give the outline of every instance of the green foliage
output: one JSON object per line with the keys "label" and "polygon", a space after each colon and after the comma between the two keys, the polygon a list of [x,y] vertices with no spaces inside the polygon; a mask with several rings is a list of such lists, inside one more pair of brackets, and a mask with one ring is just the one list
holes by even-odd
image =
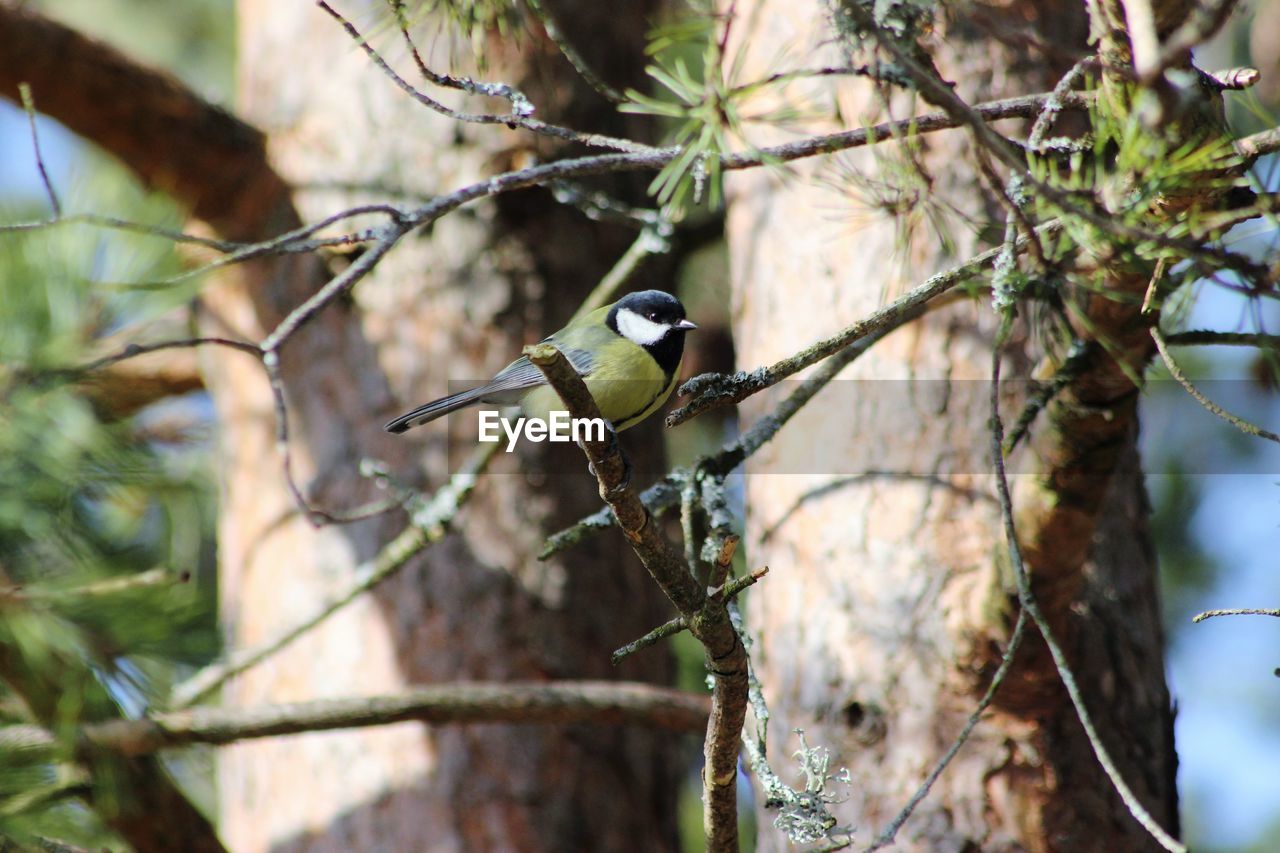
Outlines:
{"label": "green foliage", "polygon": [[518,42],[525,20],[521,5],[503,0],[386,0],[386,5],[393,14],[385,20],[386,26],[418,27],[429,22],[443,33],[461,34],[461,42],[450,40],[450,60],[452,65],[463,57],[456,55],[458,44],[465,44],[468,59],[481,71],[487,70],[490,40],[496,35],[509,42]]}
{"label": "green foliage", "polygon": [[740,128],[740,119],[722,68],[723,46],[717,38],[716,19],[708,6],[652,31],[646,51],[654,60],[645,70],[666,91],[660,96],[651,96],[632,89],[626,91],[627,102],[620,107],[621,111],[655,116],[670,120],[675,127],[671,142],[684,148],[681,155],[664,167],[648,188],[678,218],[690,200],[699,201],[704,187],[709,184],[711,205],[718,205],[721,193],[718,156],[729,151],[729,134]]}
{"label": "green foliage", "polygon": [[[1227,135],[1206,124],[1198,134],[1187,136],[1181,124],[1177,133],[1149,125],[1142,110],[1132,109],[1118,115],[1109,105],[1126,99],[1099,95],[1089,110],[1091,133],[1082,143],[1070,140],[1049,140],[1041,150],[1028,154],[1029,168],[1034,180],[1076,195],[1083,207],[1087,196],[1099,201],[1111,221],[1139,229],[1150,222],[1153,212],[1160,210],[1159,237],[1170,239],[1192,238],[1202,241],[1216,237],[1206,209],[1197,201],[1240,182],[1231,174],[1240,161]],[[1078,213],[1078,208],[1065,207],[1028,187],[1039,222],[1060,216],[1072,241],[1062,247],[1111,245],[1122,256],[1148,261],[1162,258],[1174,262],[1184,260],[1184,253],[1157,240],[1126,237],[1113,228],[1105,228]],[[1128,101],[1140,100],[1142,93],[1134,89]]]}
{"label": "green foliage", "polygon": [[[87,361],[102,335],[168,310],[190,294],[185,288],[140,292],[110,284],[171,275],[179,269],[171,244],[151,238],[62,225],[35,231],[0,234],[0,451],[0,724],[35,723],[67,736],[79,722],[134,712],[167,686],[179,666],[207,662],[217,650],[213,579],[213,492],[203,447],[161,446],[147,440],[137,420],[109,421],[68,377],[53,371]],[[21,753],[0,749],[0,837],[30,844],[45,836],[101,847],[105,840],[87,810],[73,797],[85,787],[74,765],[24,763]],[[143,221],[173,219],[172,207],[121,183],[118,172],[83,179],[63,205],[73,210],[106,210]],[[158,566],[192,574],[195,583],[127,583]],[[29,209],[0,210],[0,222],[29,221],[42,214]]]}
{"label": "green foliage", "polygon": [[[619,107],[620,111],[658,117],[672,124],[671,142],[682,148],[681,154],[661,170],[648,189],[667,209],[668,217],[679,221],[690,203],[702,203],[704,196],[711,207],[719,207],[723,196],[720,157],[731,151],[731,139],[745,139],[744,126],[749,117],[743,112],[746,100],[764,86],[788,80],[784,77],[738,85],[746,55],[740,51],[729,61],[725,54],[731,18],[721,23],[710,3],[694,3],[691,11],[651,31],[646,51],[654,60],[645,71],[661,88],[660,94],[649,95],[630,88],[624,93],[628,101]],[[791,118],[789,110],[751,119],[781,123]]]}

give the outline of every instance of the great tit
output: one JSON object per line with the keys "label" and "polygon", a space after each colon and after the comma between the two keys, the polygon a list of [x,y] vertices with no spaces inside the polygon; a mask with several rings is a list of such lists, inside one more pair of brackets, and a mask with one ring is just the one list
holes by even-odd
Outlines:
{"label": "great tit", "polygon": [[[686,332],[698,327],[685,318],[685,309],[678,299],[662,291],[648,290],[627,295],[616,302],[586,314],[544,340],[556,344],[585,381],[603,415],[619,431],[629,428],[655,412],[669,398],[678,378]],[[468,406],[483,403],[505,406],[519,404],[526,414],[546,417],[547,412],[564,407],[539,370],[524,356],[509,364],[485,385],[432,401],[385,424],[384,430],[397,434]]]}

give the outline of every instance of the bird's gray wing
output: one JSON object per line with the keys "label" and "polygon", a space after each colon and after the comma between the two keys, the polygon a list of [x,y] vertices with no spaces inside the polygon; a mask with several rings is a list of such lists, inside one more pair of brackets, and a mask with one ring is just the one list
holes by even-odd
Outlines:
{"label": "bird's gray wing", "polygon": [[[545,378],[540,370],[529,361],[527,357],[522,356],[502,370],[488,383],[475,391],[478,395],[476,399],[482,402],[504,404],[515,404],[530,389],[546,384]],[[591,354],[585,350],[565,347],[562,351],[580,376],[589,374],[594,364]]]}
{"label": "bird's gray wing", "polygon": [[[479,403],[510,405],[517,404],[528,390],[545,384],[545,377],[527,358],[522,356],[498,373],[489,383],[430,402],[407,413],[386,424],[384,430],[393,433],[400,433],[465,407]],[[590,372],[593,362],[589,352],[580,349],[564,348],[563,352],[579,374],[584,375]]]}

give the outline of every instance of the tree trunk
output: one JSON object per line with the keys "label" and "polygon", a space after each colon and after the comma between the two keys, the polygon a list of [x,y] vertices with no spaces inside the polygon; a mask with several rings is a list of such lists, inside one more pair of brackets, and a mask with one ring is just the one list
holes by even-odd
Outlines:
{"label": "tree trunk", "polygon": [[[297,475],[311,501],[327,509],[351,508],[380,495],[356,472],[363,458],[382,459],[402,478],[429,491],[443,483],[451,463],[439,423],[393,438],[380,430],[388,418],[448,390],[447,380],[486,378],[544,332],[562,324],[633,235],[592,222],[537,189],[474,205],[405,240],[354,292],[354,301],[327,309],[282,351]],[[398,725],[375,731],[310,735],[228,747],[219,759],[221,826],[233,850],[672,849],[676,764],[668,737],[626,728]],[[459,519],[457,530],[369,595],[233,683],[223,698],[236,705],[382,692],[439,681],[580,678],[670,679],[670,664],[659,654],[640,655],[614,670],[608,652],[668,617],[659,595],[618,536],[597,540],[545,564],[534,560],[542,534],[599,507],[593,484],[578,458],[536,456],[499,460]],[[548,146],[498,125],[464,125],[429,111],[397,89],[316,5],[240,0],[239,80],[244,115],[268,132],[277,167],[298,190],[294,198],[307,221],[402,188],[406,203],[484,179]],[[405,525],[404,514],[313,531],[289,499],[275,452],[271,400],[260,370],[249,359],[209,352],[206,364],[219,417],[223,499],[219,527],[223,609],[232,648],[251,644],[295,621]],[[489,67],[473,76],[519,84],[537,105],[541,116],[606,130],[618,119],[611,106],[578,83],[570,67],[541,38],[525,33],[520,52],[489,39]],[[318,261],[265,264],[241,282],[209,291],[204,303],[204,328],[258,339],[325,280]],[[557,12],[597,68],[614,83],[627,83],[641,65],[645,7],[614,10],[580,2]],[[348,3],[339,6],[405,76],[422,86],[382,3]],[[413,28],[429,64],[454,74],[467,50],[442,20],[427,17]],[[656,433],[638,429],[625,440],[642,457],[656,453]],[[491,111],[495,102],[469,99],[467,109]]]}
{"label": "tree trunk", "polygon": [[[994,323],[986,300],[952,304],[893,334],[848,370],[746,467],[747,540],[752,563],[773,569],[748,606],[755,666],[769,702],[772,764],[795,786],[801,781],[786,759],[795,749],[794,728],[832,752],[831,767],[851,770],[848,799],[832,808],[863,847],[898,813],[951,743],[989,683],[1017,611],[990,464],[988,383]],[[959,130],[919,137],[919,176],[895,142],[839,156],[836,163],[801,162],[785,185],[764,173],[734,173],[728,182],[729,232],[735,340],[743,368],[768,364],[870,313],[902,290],[984,248],[975,227],[1003,219],[971,167],[969,135]],[[911,850],[1146,849],[1154,844],[1121,803],[1097,762],[1038,637],[1032,630],[995,705],[897,838]],[[1094,504],[1079,507],[1082,551],[1054,596],[1038,584],[1108,749],[1139,798],[1166,829],[1177,830],[1172,714],[1164,680],[1154,560],[1146,523],[1147,509],[1131,416],[1114,446],[1114,466],[1092,474]],[[968,102],[1048,90],[1070,63],[1046,62],[1018,40],[994,38],[1008,20],[1026,24],[1066,56],[1087,52],[1084,5],[1045,1],[966,11],[962,19],[946,19],[928,43],[942,74]],[[736,5],[748,58],[743,80],[770,74],[783,47],[802,58],[797,67],[843,64],[823,3],[762,2]],[[841,87],[835,121],[846,127],[890,118],[865,82]],[[1026,377],[1032,361],[1024,336],[1007,357],[1006,374]],[[785,849],[770,812],[761,811],[762,850]],[[1015,490],[1033,486],[1043,461],[1023,463]],[[895,95],[891,117],[902,118],[921,108]],[[743,409],[748,424],[768,409],[754,400]]]}

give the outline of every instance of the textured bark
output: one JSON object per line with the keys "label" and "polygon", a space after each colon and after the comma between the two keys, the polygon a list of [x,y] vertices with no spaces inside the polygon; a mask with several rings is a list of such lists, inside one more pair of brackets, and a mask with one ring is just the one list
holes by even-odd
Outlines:
{"label": "textured bark", "polygon": [[[871,381],[829,390],[747,466],[748,541],[752,563],[770,564],[769,594],[752,597],[748,617],[759,638],[753,654],[774,717],[770,727],[773,765],[784,772],[794,727],[833,752],[832,767],[849,767],[854,781],[836,812],[866,844],[899,811],[950,743],[985,688],[1008,635],[1015,606],[990,474],[986,389],[993,334],[988,306],[978,303],[936,311],[875,347],[845,375]],[[969,160],[967,135],[955,132],[922,138],[919,158],[932,179],[921,195],[868,201],[868,182],[899,180],[871,150],[842,156],[840,171],[805,163],[794,168],[798,178],[781,187],[764,175],[733,175],[729,187],[729,233],[737,350],[744,368],[771,362],[865,315],[903,289],[983,247],[965,226],[994,218]],[[1154,559],[1146,527],[1147,510],[1136,450],[1132,384],[1107,400],[1125,417],[1099,441],[1106,449],[1087,478],[1076,471],[1088,499],[1069,509],[1078,524],[1044,540],[1045,547],[1062,550],[1063,571],[1045,578],[1034,542],[1028,553],[1035,588],[1052,616],[1108,747],[1138,796],[1164,826],[1177,832],[1172,717],[1164,681]],[[1091,751],[1038,638],[1028,641],[996,706],[897,838],[910,849],[1145,849],[1154,844],[1120,804]],[[930,46],[942,73],[968,102],[1044,90],[1065,70],[1031,54],[1024,39],[997,41],[975,21],[1023,21],[1056,47],[1083,53],[1088,26],[1082,5],[1025,1],[944,23]],[[742,20],[759,15],[756,29],[741,37],[752,58],[747,76],[764,74],[783,44],[811,64],[832,35],[818,5],[768,2],[737,6]],[[856,83],[840,90],[840,114],[854,124],[882,119],[880,102]],[[1031,358],[1015,346],[1005,376],[1027,376]],[[1058,506],[1029,513],[1024,499],[1018,520],[1033,525]],[[931,201],[955,206],[926,221],[919,209]],[[1017,470],[1043,472],[1054,461],[1031,456]],[[933,226],[947,224],[956,247],[951,255]],[[763,849],[783,849],[782,836],[766,828]],[[758,402],[745,407],[748,422],[764,411]],[[1019,475],[1019,491],[1040,481]],[[1068,425],[1065,440],[1088,435]],[[895,116],[914,108],[895,100]]]}
{"label": "textured bark", "polygon": [[[465,849],[665,849],[674,845],[670,743],[650,732],[569,726],[532,729],[495,725],[437,728],[406,723],[373,732],[315,735],[228,747],[219,764],[224,835],[236,850]],[[441,483],[448,467],[440,423],[394,439],[380,425],[412,404],[446,392],[447,380],[485,378],[547,329],[562,324],[631,236],[555,206],[547,192],[532,191],[463,209],[401,245],[354,293],[354,302],[329,309],[282,350],[299,474],[313,500],[324,507],[349,507],[375,495],[355,471],[361,457],[383,458],[403,477],[428,488]],[[533,560],[542,532],[599,505],[579,456],[499,460],[500,473],[484,478],[453,534],[378,590],[231,685],[224,699],[237,705],[395,691],[405,685],[464,679],[615,678],[666,680],[670,667],[661,655],[641,656],[614,671],[608,651],[666,618],[653,587],[619,539],[608,538],[546,565]],[[330,19],[311,4],[240,2],[241,101],[247,117],[268,132],[272,157],[298,192],[297,204],[309,219],[386,193],[325,189],[336,184],[392,185],[414,194],[444,192],[500,171],[534,144],[527,136],[491,126],[465,126],[428,112],[394,88]],[[267,387],[252,360],[209,354],[209,377],[221,424],[224,510],[220,522],[222,599],[232,645],[250,644],[287,624],[387,540],[403,517],[313,531],[294,511],[280,480]],[[606,129],[613,111],[568,81],[569,67],[541,40],[525,34],[520,53],[490,43],[487,75],[523,85],[543,114]],[[314,260],[273,265],[270,276],[222,287],[206,294],[204,328],[258,338],[321,279]],[[640,66],[643,10],[611,11],[584,2],[562,15],[606,76]],[[410,79],[417,75],[385,23],[385,3],[340,4]],[[428,19],[417,30],[431,63],[457,72],[448,25]],[[629,450],[653,452],[655,434],[638,429],[626,435]]]}

